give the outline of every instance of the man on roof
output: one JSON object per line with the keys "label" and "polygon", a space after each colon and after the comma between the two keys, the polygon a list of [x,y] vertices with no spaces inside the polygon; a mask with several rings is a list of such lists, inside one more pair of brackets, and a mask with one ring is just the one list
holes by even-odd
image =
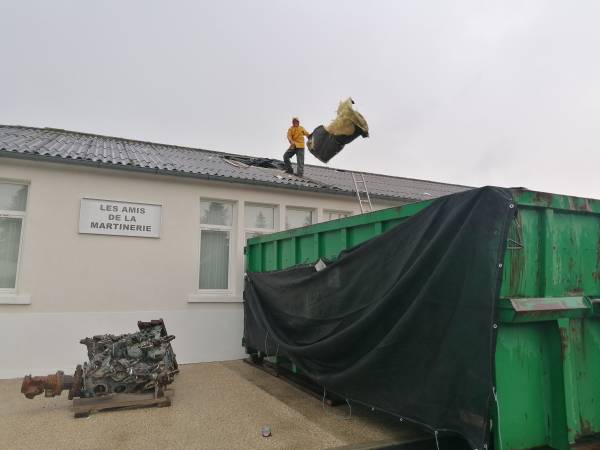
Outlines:
{"label": "man on roof", "polygon": [[298,118],[294,117],[292,120],[292,126],[288,129],[287,136],[290,145],[286,152],[283,155],[285,170],[288,174],[293,174],[293,169],[290,160],[291,157],[295,155],[297,162],[297,174],[299,177],[303,177],[304,165],[304,156],[305,142],[304,137],[310,134],[301,126]]}

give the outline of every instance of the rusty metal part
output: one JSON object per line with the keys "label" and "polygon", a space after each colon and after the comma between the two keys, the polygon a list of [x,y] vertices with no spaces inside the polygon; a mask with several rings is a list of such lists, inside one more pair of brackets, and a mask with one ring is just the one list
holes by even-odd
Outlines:
{"label": "rusty metal part", "polygon": [[58,371],[54,374],[43,376],[39,376],[33,377],[30,375],[25,376],[22,383],[21,391],[27,398],[32,399],[43,392],[45,393],[45,397],[50,397],[59,396],[63,390],[70,390],[73,386],[74,376],[64,375],[64,371]]}
{"label": "rusty metal part", "polygon": [[82,397],[83,379],[83,370],[81,365],[78,365],[73,376],[73,382],[68,395],[68,399],[71,400],[75,397]]}
{"label": "rusty metal part", "polygon": [[141,321],[137,321],[138,328],[140,331],[150,329],[156,326],[160,326],[161,328],[160,333],[161,331],[161,336],[165,337],[168,335],[163,319],[158,319],[156,320],[151,320],[147,322]]}
{"label": "rusty metal part", "polygon": [[166,386],[174,381],[174,376],[179,372],[175,354],[170,343],[176,337],[168,334],[163,319],[144,322],[138,321],[139,332],[119,335],[106,334],[85,338],[79,342],[87,346],[89,360],[82,365],[78,365],[73,375],[65,375],[62,371],[46,376],[24,376],[21,391],[30,400],[43,392],[47,398],[60,395],[63,390],[68,390],[69,400],[76,397],[87,398],[96,397],[112,394],[134,394],[154,391],[155,396],[161,396]]}

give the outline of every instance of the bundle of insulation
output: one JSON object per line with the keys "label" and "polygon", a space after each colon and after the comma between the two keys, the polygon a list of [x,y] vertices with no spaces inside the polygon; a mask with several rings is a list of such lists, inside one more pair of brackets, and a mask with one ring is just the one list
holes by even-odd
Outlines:
{"label": "bundle of insulation", "polygon": [[307,142],[307,146],[310,152],[319,160],[326,163],[333,157],[343,149],[345,145],[351,142],[359,136],[364,138],[369,136],[368,124],[362,115],[357,111],[353,107],[354,102],[351,97],[340,103],[337,110],[337,117],[326,127],[321,125],[316,128],[309,137]]}

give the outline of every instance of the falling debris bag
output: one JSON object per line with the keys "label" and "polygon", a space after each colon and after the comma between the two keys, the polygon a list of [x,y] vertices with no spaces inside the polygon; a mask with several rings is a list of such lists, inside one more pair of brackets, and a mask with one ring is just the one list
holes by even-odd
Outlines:
{"label": "falling debris bag", "polygon": [[343,149],[345,145],[351,142],[359,136],[365,137],[369,137],[368,124],[362,115],[352,107],[353,99],[349,98],[339,104],[336,117],[326,128],[322,125],[318,126],[310,135],[307,142],[307,146],[310,152],[319,160],[326,163],[333,157]]}
{"label": "falling debris bag", "polygon": [[317,270],[314,263],[271,272],[249,272],[245,284],[245,346],[268,354],[274,352],[287,357],[306,375],[329,391],[398,416],[434,431],[461,434],[473,448],[482,449],[488,440],[489,409],[493,396],[493,362],[495,345],[494,308],[499,295],[503,257],[508,229],[515,212],[509,190],[492,187],[484,187],[436,199],[426,208],[379,236],[341,253],[338,258]]}

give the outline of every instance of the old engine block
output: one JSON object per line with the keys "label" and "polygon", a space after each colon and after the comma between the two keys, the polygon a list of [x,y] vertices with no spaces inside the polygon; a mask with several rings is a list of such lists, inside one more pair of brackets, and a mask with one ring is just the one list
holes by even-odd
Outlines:
{"label": "old engine block", "polygon": [[69,390],[69,399],[76,397],[86,398],[115,393],[139,393],[152,391],[159,397],[167,385],[173,382],[175,376],[178,372],[178,367],[171,343],[175,336],[167,334],[163,319],[146,322],[138,321],[139,332],[120,335],[105,334],[83,339],[79,342],[87,346],[89,361],[77,366],[73,376],[65,375],[62,371],[43,377],[24,376],[21,391],[29,399],[44,392],[46,397],[60,395],[63,390]]}

